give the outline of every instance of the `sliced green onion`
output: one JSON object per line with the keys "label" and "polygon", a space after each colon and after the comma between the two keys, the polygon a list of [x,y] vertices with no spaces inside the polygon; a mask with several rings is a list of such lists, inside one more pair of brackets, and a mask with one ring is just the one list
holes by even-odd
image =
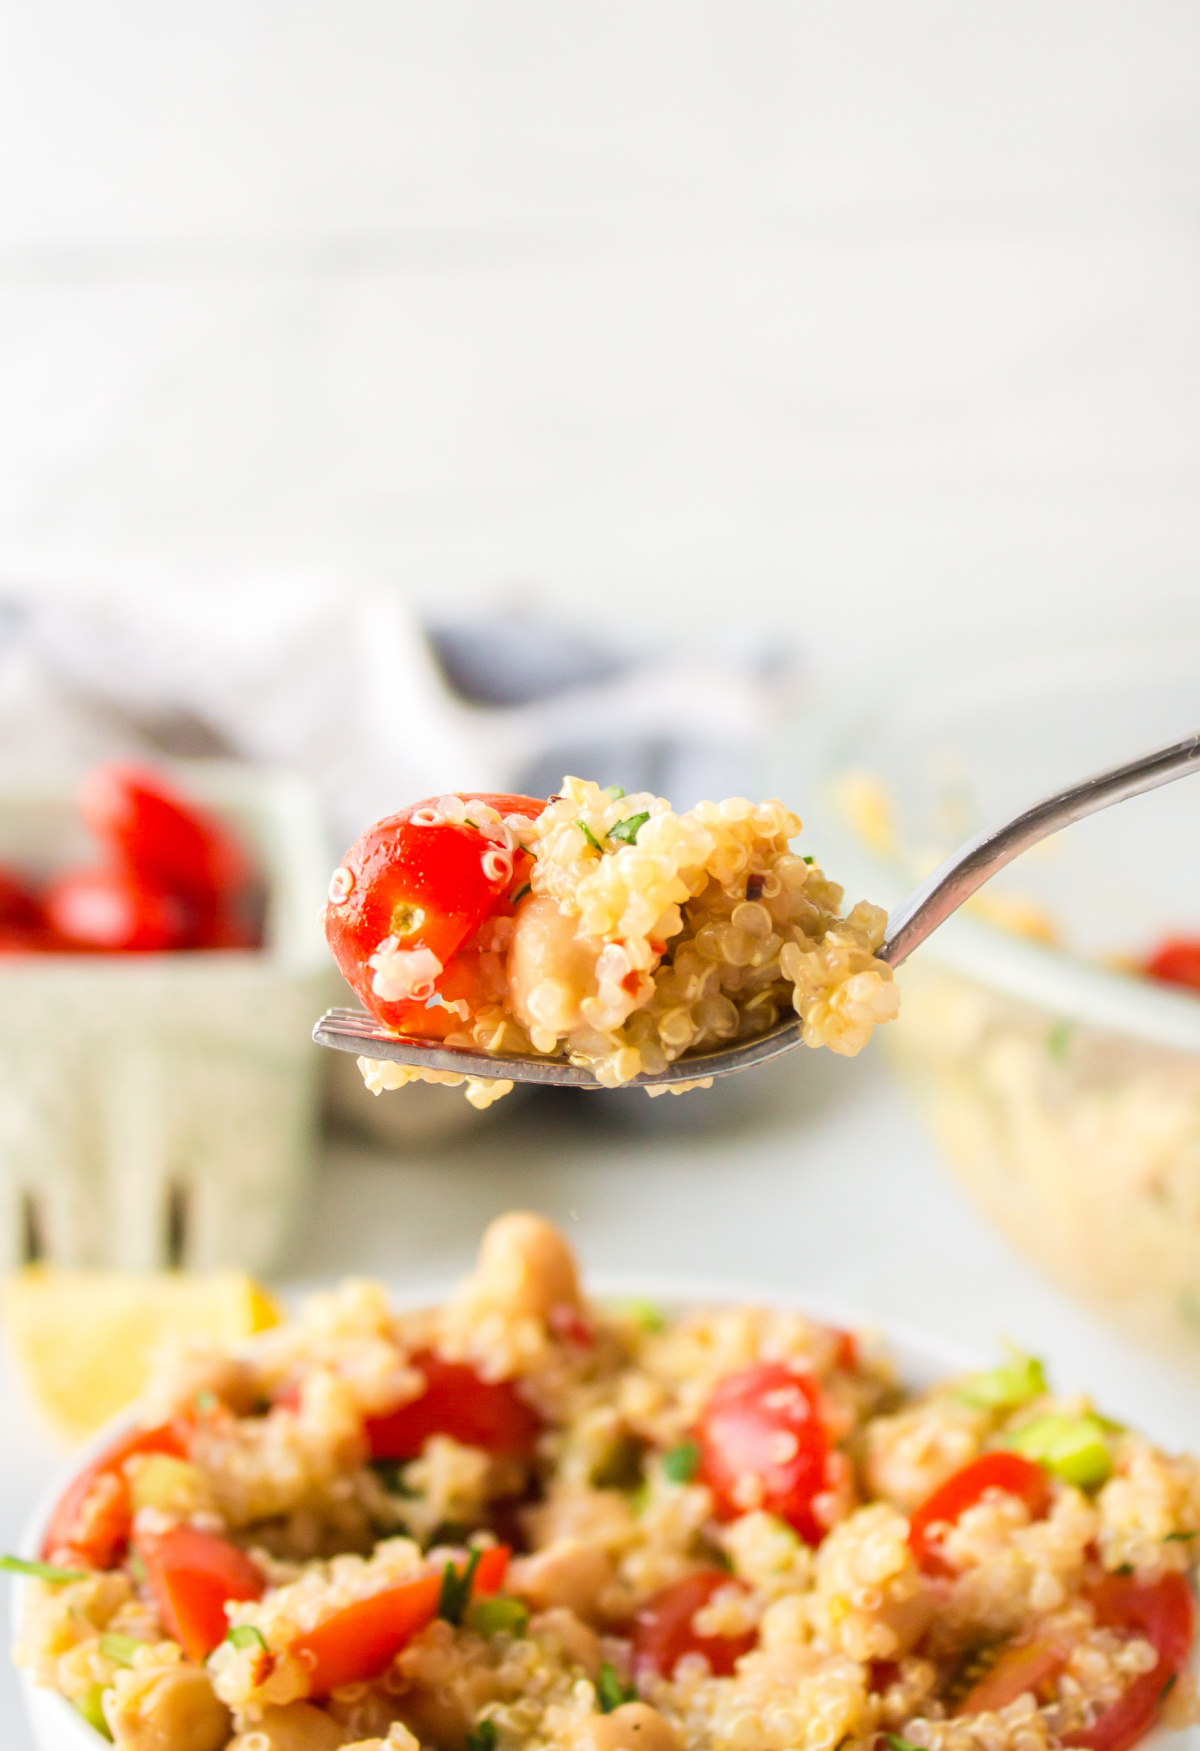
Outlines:
{"label": "sliced green onion", "polygon": [[609,830],[608,839],[626,844],[635,844],[640,829],[650,818],[650,811],[643,811],[618,823]]}
{"label": "sliced green onion", "polygon": [[612,800],[620,800],[624,798],[626,793],[623,787],[618,784],[613,784],[604,788],[604,794]]}
{"label": "sliced green onion", "polygon": [[610,1713],[624,1704],[636,1700],[637,1696],[636,1688],[633,1684],[623,1685],[610,1662],[605,1661],[601,1666],[595,1686],[597,1702],[602,1713]]}
{"label": "sliced green onion", "polygon": [[587,824],[580,818],[576,818],[575,825],[580,829],[589,845],[597,851],[602,853],[603,847]]}
{"label": "sliced green onion", "polygon": [[529,1610],[523,1602],[515,1598],[503,1596],[495,1596],[475,1600],[471,1605],[467,1614],[467,1625],[481,1636],[488,1638],[503,1633],[519,1638],[524,1632],[529,1620]]}
{"label": "sliced green onion", "polygon": [[114,1633],[106,1633],[100,1637],[100,1651],[105,1657],[125,1666],[131,1665],[137,1650],[145,1644],[136,1638]]}
{"label": "sliced green onion", "polygon": [[470,1601],[475,1574],[482,1556],[482,1550],[477,1547],[471,1551],[465,1568],[460,1575],[453,1562],[448,1560],[444,1567],[437,1609],[438,1616],[456,1626],[462,1625],[463,1616]]}
{"label": "sliced green onion", "polygon": [[511,896],[510,903],[515,904],[531,892],[531,883],[527,881],[518,888]]}
{"label": "sliced green onion", "polygon": [[94,1682],[82,1697],[75,1700],[74,1705],[81,1717],[102,1737],[111,1742],[113,1737],[103,1711],[102,1700],[104,1686]]}
{"label": "sliced green onion", "polygon": [[1102,1422],[1091,1413],[1075,1416],[1049,1412],[1006,1436],[1003,1445],[1043,1465],[1056,1476],[1081,1489],[1095,1488],[1106,1481],[1114,1469]]}
{"label": "sliced green onion", "polygon": [[475,1730],[466,1732],[465,1739],[467,1751],[495,1751],[498,1739],[498,1731],[494,1721],[489,1718],[483,1718],[478,1724]]}
{"label": "sliced green onion", "polygon": [[960,1401],[981,1409],[1014,1409],[1045,1393],[1047,1386],[1043,1363],[1036,1358],[1012,1348],[1009,1361],[993,1369],[968,1376],[961,1384],[956,1395]]}
{"label": "sliced green onion", "polygon": [[63,1585],[88,1578],[89,1570],[67,1569],[10,1555],[0,1556],[0,1569],[41,1580],[53,1585]]}
{"label": "sliced green onion", "polygon": [[697,1471],[700,1461],[700,1449],[695,1441],[687,1439],[663,1453],[661,1463],[663,1473],[672,1483],[685,1484],[691,1481]]}
{"label": "sliced green onion", "polygon": [[256,1626],[249,1624],[237,1624],[230,1627],[225,1639],[236,1648],[243,1649],[253,1647],[266,1650],[267,1644],[265,1637]]}

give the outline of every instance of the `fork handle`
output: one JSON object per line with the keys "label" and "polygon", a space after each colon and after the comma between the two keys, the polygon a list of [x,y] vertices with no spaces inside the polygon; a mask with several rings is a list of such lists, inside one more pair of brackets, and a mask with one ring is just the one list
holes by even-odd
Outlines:
{"label": "fork handle", "polygon": [[1200,769],[1200,732],[1139,759],[1093,777],[1045,799],[1003,825],[980,833],[941,865],[889,918],[888,935],[877,956],[893,966],[899,966],[937,927],[1003,867],[1038,842],[1074,822],[1128,798],[1159,787]]}

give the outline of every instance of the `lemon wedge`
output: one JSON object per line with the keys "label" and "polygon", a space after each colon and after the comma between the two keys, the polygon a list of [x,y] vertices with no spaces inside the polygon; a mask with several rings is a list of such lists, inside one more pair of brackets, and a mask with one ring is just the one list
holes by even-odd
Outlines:
{"label": "lemon wedge", "polygon": [[81,1438],[139,1395],[146,1383],[152,1350],[167,1336],[204,1337],[228,1343],[279,1323],[282,1316],[277,1303],[255,1280],[238,1271],[141,1275],[96,1271],[72,1271],[33,1265],[9,1277],[0,1294],[0,1309],[8,1341],[20,1364],[35,1402],[59,1431],[73,1439]]}

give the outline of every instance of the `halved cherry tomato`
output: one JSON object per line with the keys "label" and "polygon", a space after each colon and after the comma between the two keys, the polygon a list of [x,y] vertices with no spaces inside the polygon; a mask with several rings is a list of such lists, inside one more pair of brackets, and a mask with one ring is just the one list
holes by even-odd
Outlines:
{"label": "halved cherry tomato", "polygon": [[956,1716],[998,1711],[1026,1692],[1037,1694],[1040,1688],[1057,1677],[1066,1664],[1067,1652],[1049,1638],[1036,1638],[1030,1641],[1005,1649],[996,1662],[954,1709]]}
{"label": "halved cherry tomato", "polygon": [[197,925],[195,909],[182,897],[151,888],[133,872],[117,866],[68,872],[54,880],[47,889],[45,903],[49,923],[68,948],[114,952],[163,952],[183,948],[194,941]]}
{"label": "halved cherry tomato", "polygon": [[[348,850],[332,883],[325,930],[336,963],[367,1009],[386,1025],[400,1031],[431,1033],[440,1038],[463,1023],[438,1007],[425,1008],[431,992],[456,1000],[445,978],[453,958],[489,915],[511,910],[511,897],[523,883],[532,859],[519,849],[509,854],[472,825],[444,820],[429,826],[411,818],[422,810],[436,811],[437,798],[418,803],[374,825]],[[414,964],[412,994],[376,988],[382,970],[369,963],[390,942],[399,954],[428,951],[422,965]],[[504,816],[516,814],[532,820],[546,807],[542,800],[517,795],[460,793],[463,801],[479,800]]]}
{"label": "halved cherry tomato", "polygon": [[[814,1514],[813,1501],[829,1484],[827,1469],[832,1447],[821,1416],[820,1390],[815,1379],[778,1361],[753,1365],[720,1381],[700,1416],[697,1432],[701,1447],[701,1474],[713,1492],[719,1517],[729,1520],[751,1507],[761,1507],[787,1521],[809,1545],[818,1545],[827,1531]],[[746,1477],[759,1481],[755,1499],[744,1493]]]}
{"label": "halved cherry tomato", "polygon": [[226,1539],[183,1523],[161,1533],[137,1535],[134,1546],[144,1565],[148,1585],[165,1627],[192,1660],[202,1662],[225,1637],[229,1626],[224,1607],[227,1601],[259,1599],[266,1587],[265,1577],[248,1556]]}
{"label": "halved cherry tomato", "polygon": [[144,888],[187,901],[192,927],[188,947],[240,947],[249,940],[243,912],[252,876],[249,860],[236,838],[213,814],[177,793],[159,773],[143,766],[114,763],[96,768],[83,783],[78,802],[85,823]]}
{"label": "halved cherry tomato", "polygon": [[693,1618],[719,1588],[742,1585],[727,1572],[717,1569],[703,1569],[659,1591],[636,1612],[633,1631],[634,1662],[637,1673],[651,1672],[670,1679],[680,1658],[688,1654],[703,1654],[714,1676],[728,1676],[733,1672],[736,1660],[753,1648],[758,1638],[753,1630],[737,1636],[703,1636],[695,1630]]}
{"label": "halved cherry tomato", "polygon": [[1018,1497],[1024,1502],[1032,1519],[1042,1518],[1050,1506],[1051,1488],[1048,1474],[1035,1463],[1015,1453],[1000,1450],[982,1454],[946,1479],[915,1511],[910,1520],[909,1544],[920,1568],[930,1575],[947,1575],[953,1572],[936,1551],[929,1535],[934,1524],[954,1524],[967,1509],[976,1505],[988,1490],[996,1489]]}
{"label": "halved cherry tomato", "polygon": [[138,1454],[163,1453],[179,1458],[186,1457],[183,1442],[174,1426],[164,1425],[138,1430],[119,1438],[77,1475],[61,1497],[51,1517],[43,1541],[42,1556],[45,1561],[61,1560],[58,1553],[73,1553],[93,1569],[111,1568],[130,1538],[132,1511],[128,1487],[121,1468],[126,1460]]}
{"label": "halved cherry tomato", "polygon": [[[379,1675],[411,1638],[432,1621],[437,1611],[443,1577],[433,1574],[385,1590],[350,1604],[290,1644],[289,1650],[309,1669],[309,1696],[323,1696],[344,1684],[367,1681]],[[472,1595],[485,1595],[497,1592],[504,1582],[510,1551],[499,1545],[483,1552],[475,1572]]]}
{"label": "halved cherry tomato", "polygon": [[1200,991],[1200,938],[1173,937],[1167,939],[1144,963],[1142,969],[1144,974],[1155,979]]}
{"label": "halved cherry tomato", "polygon": [[427,1351],[412,1358],[412,1365],[424,1374],[426,1385],[422,1395],[381,1416],[366,1420],[365,1429],[373,1458],[400,1461],[418,1457],[430,1435],[440,1434],[493,1454],[521,1456],[530,1452],[540,1430],[539,1418],[517,1393],[511,1381],[486,1382],[468,1365],[446,1361]]}
{"label": "halved cherry tomato", "polygon": [[1143,1581],[1134,1576],[1111,1574],[1083,1592],[1093,1607],[1098,1625],[1147,1639],[1159,1654],[1155,1668],[1136,1677],[1117,1701],[1104,1711],[1091,1726],[1062,1734],[1062,1744],[1097,1751],[1125,1751],[1152,1727],[1168,1689],[1186,1665],[1195,1633],[1196,1606],[1188,1581],[1179,1573],[1169,1573],[1153,1581]]}

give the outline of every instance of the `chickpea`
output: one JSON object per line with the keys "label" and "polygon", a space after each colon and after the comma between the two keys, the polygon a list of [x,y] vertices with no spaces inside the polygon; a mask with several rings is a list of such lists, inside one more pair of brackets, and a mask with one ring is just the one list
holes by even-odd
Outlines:
{"label": "chickpea", "polygon": [[596,963],[602,945],[597,941],[577,935],[579,919],[561,911],[556,901],[548,896],[531,896],[518,910],[507,962],[509,995],[514,1013],[527,1028],[562,1036],[583,1025],[580,1005],[584,997],[596,994]]}
{"label": "chickpea", "polygon": [[305,1701],[294,1701],[285,1705],[265,1707],[260,1722],[232,1741],[227,1751],[242,1751],[248,1741],[258,1751],[266,1751],[260,1741],[265,1740],[271,1751],[336,1751],[346,1743],[344,1729],[321,1709]]}
{"label": "chickpea", "polygon": [[123,1751],[218,1751],[226,1745],[231,1728],[230,1713],[214,1693],[208,1672],[202,1667],[182,1663],[166,1670],[126,1708],[117,1708],[110,1722],[116,1744]]}
{"label": "chickpea", "polygon": [[672,1727],[657,1710],[642,1702],[631,1702],[620,1706],[611,1712],[588,1717],[575,1732],[575,1751],[679,1751],[679,1742]]}
{"label": "chickpea", "polygon": [[513,1592],[529,1601],[538,1611],[562,1607],[585,1619],[593,1615],[599,1595],[613,1582],[612,1560],[604,1550],[571,1538],[557,1541],[543,1550],[513,1562],[509,1572],[509,1584]]}
{"label": "chickpea", "polygon": [[471,1300],[515,1314],[545,1317],[557,1306],[579,1307],[581,1297],[575,1260],[562,1234],[543,1218],[530,1212],[511,1212],[492,1221],[482,1239],[476,1273],[470,1285]]}

